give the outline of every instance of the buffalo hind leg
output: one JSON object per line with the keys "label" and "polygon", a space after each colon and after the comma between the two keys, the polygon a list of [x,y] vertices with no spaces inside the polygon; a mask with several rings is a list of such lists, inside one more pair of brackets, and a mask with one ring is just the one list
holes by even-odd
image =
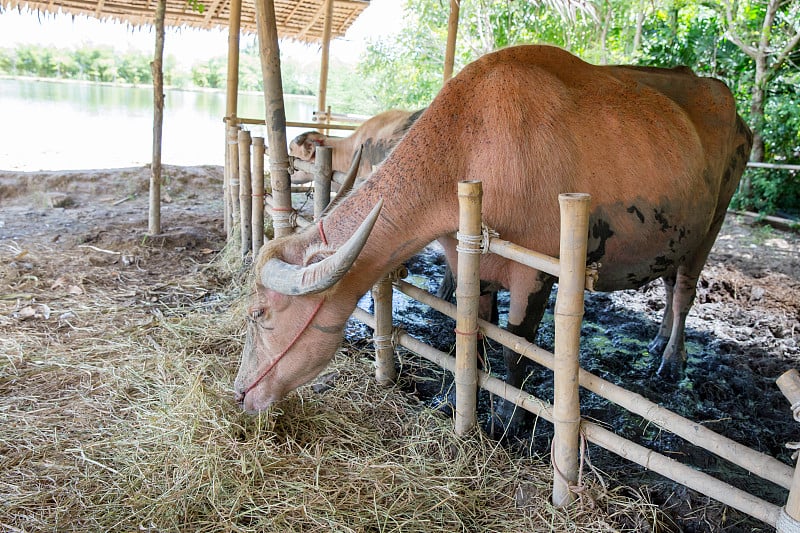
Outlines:
{"label": "buffalo hind leg", "polygon": [[685,326],[687,317],[695,299],[697,282],[724,220],[725,212],[723,208],[716,216],[706,236],[700,245],[684,264],[678,267],[677,272],[672,290],[667,289],[667,305],[659,334],[665,333],[664,328],[670,325],[669,334],[669,339],[663,349],[660,365],[656,374],[664,380],[675,382],[681,378],[685,369],[687,356],[685,346]]}
{"label": "buffalo hind leg", "polygon": [[[668,381],[673,382],[679,381],[684,373],[687,356],[685,348],[685,325],[687,316],[695,298],[698,275],[689,272],[683,267],[679,267],[672,298],[671,313],[671,327],[669,339],[661,355],[661,362],[657,372],[658,376]],[[667,320],[662,321],[662,326]]]}
{"label": "buffalo hind leg", "polygon": [[[534,343],[555,278],[542,274],[534,291],[522,294],[518,291],[512,291],[510,297],[510,306],[508,324],[506,329],[510,332]],[[489,430],[490,435],[497,438],[508,432],[513,433],[518,427],[524,417],[525,411],[513,403],[500,398],[495,405],[495,414],[492,418]],[[503,347],[503,354],[507,372],[505,381],[510,385],[520,389],[530,370],[530,362],[523,356],[507,347]],[[499,421],[501,427],[496,427],[495,421]]]}
{"label": "buffalo hind leg", "polygon": [[657,335],[648,346],[648,350],[651,355],[655,357],[661,358],[669,341],[671,335],[673,323],[673,301],[674,289],[676,281],[676,274],[662,278],[666,294],[665,301],[666,301],[662,319]]}

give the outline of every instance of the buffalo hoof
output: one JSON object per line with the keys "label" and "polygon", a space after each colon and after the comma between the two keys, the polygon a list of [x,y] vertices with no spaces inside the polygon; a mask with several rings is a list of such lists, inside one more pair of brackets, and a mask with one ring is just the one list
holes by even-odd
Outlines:
{"label": "buffalo hoof", "polygon": [[656,357],[662,357],[669,341],[669,337],[657,336],[648,346],[648,350],[650,354]]}
{"label": "buffalo hoof", "polygon": [[685,361],[681,360],[672,360],[662,359],[661,363],[656,373],[663,381],[671,383],[676,383],[682,379],[685,371]]}
{"label": "buffalo hoof", "polygon": [[492,439],[500,441],[516,435],[522,424],[524,416],[528,412],[512,403],[496,396],[494,402],[494,407],[485,426],[485,431]]}

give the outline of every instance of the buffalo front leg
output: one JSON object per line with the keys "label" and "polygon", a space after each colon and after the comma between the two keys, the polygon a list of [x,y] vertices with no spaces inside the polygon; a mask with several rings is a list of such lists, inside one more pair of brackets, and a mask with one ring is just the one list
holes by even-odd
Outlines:
{"label": "buffalo front leg", "polygon": [[[512,333],[534,343],[554,281],[553,277],[543,274],[536,282],[533,290],[527,291],[512,290],[510,296],[510,305],[507,330]],[[530,368],[528,359],[507,347],[504,347],[503,354],[507,372],[505,382],[517,388],[521,388]],[[515,431],[523,419],[525,411],[519,408],[512,402],[500,399],[495,410],[496,417],[502,425],[502,431]],[[498,431],[494,427],[489,430],[493,436],[497,436]]]}

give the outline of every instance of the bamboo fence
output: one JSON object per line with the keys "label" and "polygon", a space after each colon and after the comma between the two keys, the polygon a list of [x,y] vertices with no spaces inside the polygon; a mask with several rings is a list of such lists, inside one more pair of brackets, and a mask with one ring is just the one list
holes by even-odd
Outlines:
{"label": "bamboo fence", "polygon": [[[477,363],[470,356],[459,358],[459,338],[455,358],[433,348],[395,328],[391,336],[399,344],[452,372],[456,378],[457,396],[455,431],[460,432],[470,429],[470,417],[458,403],[458,388],[463,388],[469,398],[474,390],[474,382],[469,379],[473,372],[481,387],[554,424],[554,477],[553,500],[556,505],[566,505],[574,498],[570,494],[578,480],[576,467],[580,460],[580,436],[646,468],[778,528],[779,533],[799,532],[800,480],[796,470],[771,457],[746,447],[657,405],[641,396],[604,380],[578,367],[575,334],[579,333],[583,307],[583,285],[590,284],[595,275],[585,268],[588,198],[584,195],[563,195],[559,198],[562,212],[562,246],[560,260],[528,252],[518,246],[484,234],[484,249],[511,259],[522,259],[524,264],[543,266],[548,272],[559,275],[559,293],[566,290],[573,294],[556,305],[556,346],[553,354],[492,324],[476,318],[477,328],[487,337],[554,371],[556,386],[554,405],[511,386],[477,369]],[[581,418],[575,400],[578,385],[603,397],[704,449],[786,489],[792,489],[786,506],[782,508],[647,448],[627,440],[596,424]],[[459,330],[462,326],[463,298],[454,306],[406,282],[397,280],[394,286],[405,294],[455,319]],[[800,379],[791,386],[783,384],[790,392],[785,392],[800,418]],[[353,315],[373,328],[378,327],[374,317],[358,307]],[[475,368],[463,368],[464,362],[475,363]],[[381,309],[388,307],[387,298],[382,298]],[[475,242],[469,232],[466,245]],[[384,323],[381,336],[387,335]],[[459,264],[459,274],[465,272]],[[383,346],[382,358],[387,357]]]}

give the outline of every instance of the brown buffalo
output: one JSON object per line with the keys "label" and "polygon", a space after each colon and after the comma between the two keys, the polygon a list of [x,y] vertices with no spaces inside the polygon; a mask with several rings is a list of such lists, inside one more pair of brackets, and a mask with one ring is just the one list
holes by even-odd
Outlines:
{"label": "brown buffalo", "polygon": [[[303,133],[294,138],[289,145],[289,155],[307,161],[315,161],[316,146],[327,146],[332,148],[332,167],[334,171],[345,172],[350,166],[353,155],[359,146],[363,146],[361,160],[356,176],[363,179],[370,175],[375,167],[385,159],[423,111],[388,110],[372,117],[364,122],[349,137],[333,137],[311,130]],[[303,171],[296,171],[292,176],[292,183],[298,184],[313,181],[313,176]]]}
{"label": "brown buffalo", "polygon": [[[447,84],[371,178],[334,208],[317,227],[265,244],[254,266],[257,280],[249,310],[247,336],[235,388],[237,400],[250,412],[263,410],[295,388],[314,378],[330,361],[341,341],[344,327],[360,296],[385,274],[433,240],[450,234],[458,228],[457,180],[483,180],[483,220],[503,238],[553,256],[559,253],[559,192],[591,193],[588,261],[601,263],[596,289],[605,291],[634,288],[661,276],[667,286],[667,306],[652,351],[662,355],[660,374],[675,378],[685,361],[684,334],[686,316],[694,299],[696,283],[746,163],[751,145],[751,132],[737,115],[731,93],[721,81],[695,76],[691,71],[590,65],[560,49],[546,46],[519,46],[489,54],[469,65]],[[493,281],[510,290],[509,329],[533,341],[553,279],[540,272],[489,254],[481,259],[481,279]],[[508,380],[517,387],[521,382],[517,354],[507,350]],[[445,248],[451,265],[455,257],[452,245]]]}

